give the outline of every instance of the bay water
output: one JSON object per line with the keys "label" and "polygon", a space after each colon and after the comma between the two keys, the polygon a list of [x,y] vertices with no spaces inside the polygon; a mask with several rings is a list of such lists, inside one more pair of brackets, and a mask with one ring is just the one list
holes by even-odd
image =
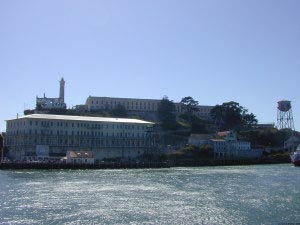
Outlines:
{"label": "bay water", "polygon": [[148,169],[98,170],[0,170],[0,224],[155,224],[292,224],[300,223],[300,169],[289,164],[272,165],[235,166],[184,168]]}

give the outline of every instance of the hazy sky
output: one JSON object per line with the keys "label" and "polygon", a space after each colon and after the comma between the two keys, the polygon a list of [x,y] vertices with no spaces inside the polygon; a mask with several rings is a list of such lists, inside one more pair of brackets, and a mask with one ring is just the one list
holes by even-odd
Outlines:
{"label": "hazy sky", "polygon": [[45,91],[47,97],[57,97],[59,88],[58,83],[62,75],[66,81],[66,102],[69,107],[78,104],[83,104],[89,95],[102,96],[144,98],[162,98],[165,94],[175,101],[180,101],[182,97],[191,96],[204,105],[213,105],[232,100],[237,101],[256,115],[260,122],[276,122],[276,101],[283,99],[292,100],[296,129],[300,127],[300,0],[294,0],[205,0],[105,0],[83,1],[71,0],[26,1],[0,0],[0,74],[1,86],[0,131],[5,129],[5,119],[15,118],[17,113],[22,114],[25,108],[34,108],[36,95],[42,96]]}

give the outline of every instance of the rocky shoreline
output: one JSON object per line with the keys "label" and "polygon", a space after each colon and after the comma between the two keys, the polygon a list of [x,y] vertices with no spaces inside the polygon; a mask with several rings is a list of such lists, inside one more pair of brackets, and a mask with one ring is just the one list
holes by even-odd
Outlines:
{"label": "rocky shoreline", "polygon": [[269,164],[278,164],[289,163],[291,162],[289,157],[264,157],[259,159],[253,159],[219,160],[208,159],[202,160],[171,160],[152,162],[154,161],[136,162],[108,162],[95,164],[91,165],[77,164],[49,163],[40,162],[28,163],[4,163],[0,164],[0,169],[18,169],[16,170],[25,169],[81,169],[134,169],[159,168],[182,167],[190,167],[213,166],[223,166],[246,165]]}

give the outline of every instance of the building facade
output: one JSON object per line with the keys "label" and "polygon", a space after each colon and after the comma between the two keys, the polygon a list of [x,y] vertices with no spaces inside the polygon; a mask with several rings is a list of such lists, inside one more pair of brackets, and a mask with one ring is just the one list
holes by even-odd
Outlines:
{"label": "building facade", "polygon": [[66,109],[65,96],[65,82],[63,78],[62,78],[60,82],[59,97],[57,98],[47,98],[44,93],[44,97],[42,98],[37,97],[36,100],[36,109],[38,110],[42,110],[61,109]]}
{"label": "building facade", "polygon": [[251,143],[246,141],[238,140],[237,137],[236,132],[232,131],[227,131],[223,132],[219,132],[214,135],[204,135],[192,134],[189,139],[189,144],[201,147],[205,145],[209,145],[213,148],[214,154],[214,159],[229,159],[252,158],[258,158],[262,156],[262,151],[256,150],[251,149]]}
{"label": "building facade", "polygon": [[[86,110],[90,111],[105,110],[111,110],[115,108],[119,105],[124,106],[127,112],[132,115],[136,115],[155,121],[157,120],[157,111],[161,100],[153,99],[146,99],[124,98],[100,97],[89,96],[86,101]],[[194,113],[199,117],[206,120],[210,120],[210,112],[213,106],[198,106],[198,111]],[[175,103],[175,112],[177,116],[184,113],[184,106],[180,103]]]}
{"label": "building facade", "polygon": [[153,129],[154,123],[135,119],[108,118],[100,117],[66,116],[62,115],[39,114],[34,114],[15,119],[7,120],[5,144],[9,150],[9,157],[16,160],[21,160],[27,157],[62,157],[66,156],[67,151],[93,151],[95,159],[116,158],[130,159],[139,157],[152,151],[154,145],[154,141],[151,137]]}

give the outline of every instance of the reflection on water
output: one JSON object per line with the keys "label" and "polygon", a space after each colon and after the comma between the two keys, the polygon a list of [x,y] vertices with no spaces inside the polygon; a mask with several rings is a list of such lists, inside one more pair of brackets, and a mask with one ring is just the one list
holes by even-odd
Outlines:
{"label": "reflection on water", "polygon": [[126,224],[130,223],[135,224],[259,224],[300,223],[300,169],[287,165],[270,165],[248,166],[219,167],[181,168],[137,170],[68,170],[40,171],[36,170],[18,171],[0,171],[0,224]]}

